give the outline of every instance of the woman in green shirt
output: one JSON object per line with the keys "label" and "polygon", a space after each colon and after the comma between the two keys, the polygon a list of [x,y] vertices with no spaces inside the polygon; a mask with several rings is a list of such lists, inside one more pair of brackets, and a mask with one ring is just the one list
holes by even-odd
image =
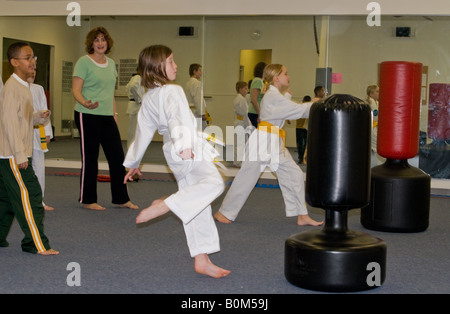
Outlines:
{"label": "woman in green shirt", "polygon": [[80,201],[85,209],[104,210],[105,208],[97,203],[97,183],[99,146],[101,145],[107,159],[109,167],[111,182],[112,203],[117,204],[121,207],[127,207],[133,209],[139,208],[131,202],[128,195],[127,188],[123,181],[126,173],[123,165],[124,154],[117,122],[116,104],[114,94],[117,72],[114,60],[106,56],[112,48],[113,41],[106,29],[102,27],[96,27],[89,32],[85,42],[87,55],[81,57],[77,62],[74,69],[72,87],[73,96],[77,102],[75,106],[75,121],[79,131],[82,162],[80,185]]}
{"label": "woman in green shirt", "polygon": [[257,128],[258,124],[261,100],[263,96],[261,90],[264,84],[262,78],[263,73],[266,63],[264,62],[259,62],[254,69],[254,77],[251,83],[250,88],[250,97],[251,101],[249,105],[248,116],[253,126]]}

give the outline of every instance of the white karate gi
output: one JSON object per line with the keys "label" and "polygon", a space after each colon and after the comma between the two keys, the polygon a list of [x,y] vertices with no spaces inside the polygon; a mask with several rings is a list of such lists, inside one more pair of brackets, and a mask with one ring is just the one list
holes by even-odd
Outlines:
{"label": "white karate gi", "polygon": [[245,145],[249,135],[253,130],[254,128],[250,121],[248,117],[248,102],[239,92],[233,102],[235,121],[234,119],[234,124],[236,136],[234,144],[234,149],[235,153],[234,157],[233,164],[240,167],[244,155],[245,149]]}
{"label": "white karate gi", "polygon": [[370,96],[368,102],[371,107],[373,122],[376,122],[376,126],[372,128],[371,145],[371,167],[374,167],[380,165],[384,163],[386,159],[378,154],[377,151],[377,139],[378,123],[378,119],[379,105],[378,101],[374,99]]}
{"label": "white karate gi", "polygon": [[126,113],[129,115],[129,125],[127,141],[127,147],[129,147],[134,139],[135,132],[137,120],[137,114],[139,110],[141,103],[142,96],[145,91],[141,83],[141,79],[140,75],[134,75],[130,80],[126,86],[126,90],[129,100]]}
{"label": "white karate gi", "polygon": [[[41,140],[39,128],[35,128],[34,131],[33,149],[32,156],[32,166],[40,184],[42,191],[42,195],[44,198],[45,186],[45,158],[44,153],[48,151],[48,149],[43,150],[41,146]],[[48,110],[47,103],[47,99],[43,87],[37,84],[30,83],[30,90],[32,94],[33,99],[33,103],[34,113],[42,110]],[[53,138],[53,131],[51,125],[50,118],[47,123],[44,125],[45,135],[50,137],[50,139]]]}
{"label": "white karate gi", "polygon": [[[180,86],[170,84],[148,90],[144,96],[138,118],[135,139],[128,151],[123,165],[128,168],[138,168],[141,160],[156,131],[163,135],[163,151],[168,165],[177,180],[179,190],[164,200],[170,210],[182,220],[191,257],[205,253],[210,254],[220,250],[219,239],[217,229],[213,219],[210,204],[215,199],[224,191],[224,182],[213,161],[214,157],[218,155],[214,148],[205,140],[198,137],[196,120],[191,111],[183,90]],[[182,160],[179,152],[191,147],[195,159]]]}
{"label": "white karate gi", "polygon": [[201,121],[201,127],[203,131],[207,126],[207,122],[202,120],[202,116],[206,114],[206,103],[203,97],[202,88],[202,84],[200,80],[194,77],[190,77],[190,78],[187,82],[184,87],[185,94],[190,107],[197,121]]}
{"label": "white karate gi", "polygon": [[[234,221],[239,213],[258,180],[262,171],[268,166],[276,173],[285,204],[286,217],[290,217],[308,213],[305,199],[304,178],[303,172],[293,159],[288,150],[284,148],[284,144],[278,134],[271,133],[256,129],[250,136],[246,149],[245,159],[228,192],[224,199],[219,211],[230,220]],[[266,121],[281,129],[283,127],[285,120],[295,120],[301,118],[308,118],[312,102],[308,103],[299,104],[291,100],[291,94],[282,95],[277,88],[272,85],[262,98],[260,116],[261,121]]]}

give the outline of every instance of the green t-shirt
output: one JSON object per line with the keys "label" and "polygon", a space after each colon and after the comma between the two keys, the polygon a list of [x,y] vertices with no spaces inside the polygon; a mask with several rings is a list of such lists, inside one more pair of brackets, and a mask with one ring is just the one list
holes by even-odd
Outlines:
{"label": "green t-shirt", "polygon": [[[252,81],[250,88],[250,94],[251,96],[251,91],[256,88],[260,90],[260,93],[257,99],[258,104],[261,104],[261,100],[263,96],[263,95],[261,92],[261,90],[264,84],[261,78],[257,77],[255,77]],[[257,114],[257,113],[252,103],[250,101],[248,113],[252,113]]]}
{"label": "green t-shirt", "polygon": [[89,109],[77,102],[74,109],[79,112],[100,115],[114,115],[114,110],[113,105],[116,80],[118,75],[114,60],[107,57],[107,63],[103,64],[95,63],[89,56],[85,55],[79,59],[75,65],[73,76],[80,77],[84,81],[82,90],[82,94],[85,100],[90,100],[93,102],[99,101],[99,106],[95,109]]}

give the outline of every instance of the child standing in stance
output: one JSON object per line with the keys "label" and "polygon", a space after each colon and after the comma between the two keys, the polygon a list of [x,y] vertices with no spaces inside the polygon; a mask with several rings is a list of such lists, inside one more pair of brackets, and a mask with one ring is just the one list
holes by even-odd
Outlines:
{"label": "child standing in stance", "polygon": [[295,120],[301,118],[308,118],[312,103],[299,104],[291,100],[290,85],[290,79],[286,67],[280,64],[270,64],[265,67],[263,74],[264,85],[262,89],[263,97],[261,102],[260,121],[256,130],[251,134],[246,149],[245,158],[240,169],[227,193],[219,210],[213,215],[219,222],[230,223],[235,220],[248,198],[263,171],[267,166],[276,173],[284,201],[286,217],[296,216],[298,225],[309,225],[318,226],[324,224],[314,220],[309,216],[305,199],[304,174],[285,147],[285,132],[282,128],[286,120]]}
{"label": "child standing in stance", "polygon": [[160,45],[145,47],[140,53],[138,71],[142,78],[142,85],[149,89],[142,100],[142,104],[138,115],[135,139],[128,151],[123,165],[130,169],[124,179],[124,183],[132,179],[134,174],[141,175],[139,164],[156,131],[163,135],[163,152],[169,167],[175,176],[179,189],[176,193],[153,201],[151,205],[140,212],[136,219],[136,224],[148,221],[171,211],[182,220],[191,256],[195,262],[195,269],[198,273],[208,275],[215,278],[220,278],[228,275],[230,271],[220,268],[211,262],[208,255],[220,251],[218,232],[212,214],[210,205],[224,190],[224,182],[219,172],[214,165],[213,160],[217,153],[205,140],[197,136],[197,128],[196,121],[191,111],[182,87],[169,83],[176,78],[177,68],[171,48]]}
{"label": "child standing in stance", "polygon": [[36,58],[31,47],[27,43],[17,42],[10,45],[7,51],[8,60],[14,68],[14,72],[5,84],[0,96],[0,247],[8,246],[6,239],[15,216],[25,236],[21,244],[23,252],[36,253],[43,255],[56,255],[60,252],[50,248],[49,240],[44,233],[44,208],[42,202],[42,191],[40,185],[31,165],[31,159],[33,147],[34,125],[44,124],[48,121],[50,113],[47,109],[34,113],[32,96],[27,79],[34,74],[36,63]]}

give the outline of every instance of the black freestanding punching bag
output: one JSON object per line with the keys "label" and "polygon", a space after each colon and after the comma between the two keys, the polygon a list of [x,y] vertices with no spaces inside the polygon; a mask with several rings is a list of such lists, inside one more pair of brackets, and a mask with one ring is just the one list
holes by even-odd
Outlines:
{"label": "black freestanding punching bag", "polygon": [[407,159],[417,156],[419,145],[419,129],[422,67],[422,63],[389,61],[380,63],[380,97],[378,125],[377,148],[378,154],[386,158],[386,163],[373,167],[371,173],[371,192],[369,204],[361,209],[361,224],[368,229],[392,232],[419,232],[427,229],[429,221],[431,177],[423,171],[408,164]]}
{"label": "black freestanding punching bag", "polygon": [[321,229],[313,229],[290,236],[285,242],[285,276],[289,282],[300,287],[313,290],[335,292],[344,292],[365,290],[375,288],[384,282],[386,265],[386,244],[380,239],[363,232],[349,230],[347,226],[347,210],[364,206],[369,202],[371,115],[371,108],[363,101],[349,95],[333,95],[314,104],[311,108],[309,119],[306,182],[306,200],[312,207],[319,207],[325,210],[325,226]]}

